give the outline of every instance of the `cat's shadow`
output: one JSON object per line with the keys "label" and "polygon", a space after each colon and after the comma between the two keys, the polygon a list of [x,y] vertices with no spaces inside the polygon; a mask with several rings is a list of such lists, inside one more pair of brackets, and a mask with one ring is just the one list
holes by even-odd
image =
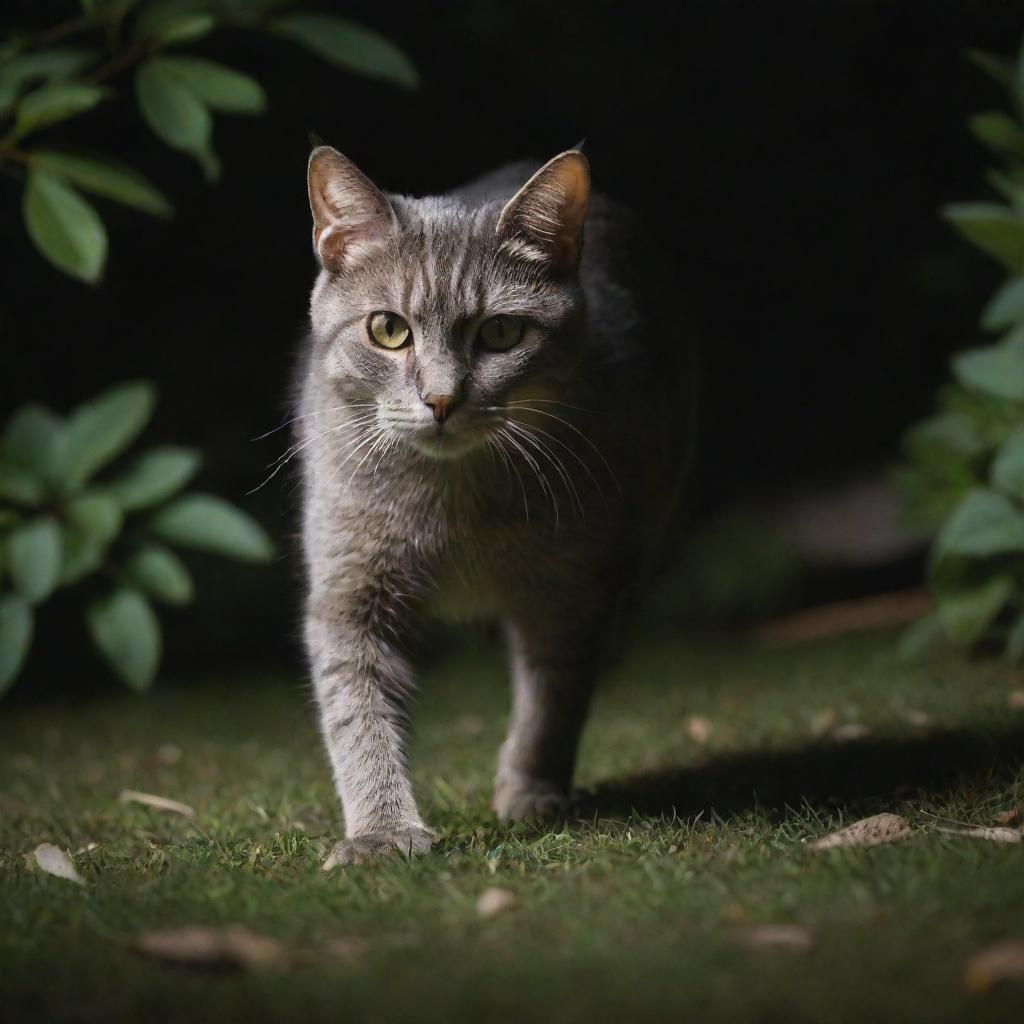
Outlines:
{"label": "cat's shadow", "polygon": [[867,813],[891,808],[894,803],[922,797],[934,802],[954,793],[967,794],[977,784],[1005,778],[1008,782],[1024,762],[1024,722],[1000,732],[973,733],[966,729],[931,732],[920,737],[870,738],[839,744],[820,743],[786,751],[754,751],[710,757],[704,764],[656,771],[598,783],[580,807],[583,817],[617,818],[636,813],[645,816],[672,815],[688,818],[712,812],[725,816],[754,808],[776,813],[805,805]]}

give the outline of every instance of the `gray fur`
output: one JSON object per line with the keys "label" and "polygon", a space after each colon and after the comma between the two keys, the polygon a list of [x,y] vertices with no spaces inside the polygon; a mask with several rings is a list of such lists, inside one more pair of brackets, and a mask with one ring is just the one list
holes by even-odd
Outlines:
{"label": "gray fur", "polygon": [[[387,197],[387,218],[370,224],[362,211],[376,209],[377,197],[363,193],[353,201],[362,218],[340,252],[321,249],[324,262],[310,300],[311,333],[300,369],[297,447],[304,465],[304,547],[308,576],[306,637],[324,738],[345,816],[347,840],[336,847],[329,863],[357,861],[393,850],[423,853],[432,841],[414,800],[405,758],[406,706],[415,675],[405,652],[417,621],[431,613],[498,619],[503,625],[511,660],[512,712],[495,779],[494,808],[503,820],[557,814],[571,785],[576,748],[592,687],[621,614],[633,605],[642,570],[660,547],[687,447],[690,410],[681,385],[687,357],[664,290],[656,287],[651,245],[626,214],[599,196],[592,195],[579,273],[556,273],[545,261],[548,228],[528,220],[535,208],[550,220],[556,198],[529,196],[510,228],[497,229],[503,208],[536,168],[514,165],[441,198]],[[483,318],[501,313],[525,316],[534,324],[520,345],[504,353],[479,352],[472,334]],[[410,323],[415,343],[400,353],[377,348],[367,339],[365,319],[378,309],[398,312]],[[442,425],[435,424],[423,396],[458,393],[462,402]],[[348,188],[364,188],[345,159],[330,151],[343,176],[336,198],[343,218]],[[318,219],[314,242],[332,233]]]}

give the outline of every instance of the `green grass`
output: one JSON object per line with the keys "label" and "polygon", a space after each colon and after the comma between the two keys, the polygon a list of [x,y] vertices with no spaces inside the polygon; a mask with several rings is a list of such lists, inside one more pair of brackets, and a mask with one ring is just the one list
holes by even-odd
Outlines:
{"label": "green grass", "polygon": [[[549,832],[497,826],[488,810],[490,772],[505,717],[505,683],[498,653],[481,644],[429,671],[417,705],[413,763],[422,809],[443,839],[428,858],[323,873],[318,865],[338,830],[338,816],[306,686],[298,678],[248,676],[180,687],[164,683],[146,700],[115,691],[91,702],[6,705],[0,714],[0,1020],[325,1019],[344,1021],[558,1020],[931,1021],[1023,1019],[1024,986],[1010,984],[973,994],[962,984],[965,959],[990,942],[1024,934],[1024,848],[939,834],[930,814],[983,825],[1024,799],[1024,713],[1008,710],[1007,670],[996,664],[955,661],[909,668],[897,663],[891,636],[827,642],[789,651],[759,651],[734,638],[696,643],[647,634],[604,683],[582,746],[580,782],[597,790],[591,819]],[[287,943],[291,964],[284,972],[210,973],[148,961],[132,950],[132,938],[152,928],[239,922]],[[906,814],[916,826],[910,838],[892,846],[813,853],[802,840],[881,809]],[[741,940],[745,924],[801,923],[815,936],[808,951],[751,949]],[[27,868],[25,855],[46,840],[79,853],[82,888]],[[195,821],[117,802],[125,786],[192,803]],[[815,719],[826,707],[871,731],[862,739],[840,744],[815,735]],[[488,920],[474,910],[480,892],[496,884],[517,894],[517,908]],[[327,950],[332,938],[362,939],[364,952],[342,959]],[[707,744],[696,743],[685,726],[691,714],[711,722]],[[180,747],[180,762],[161,764],[161,744]]]}

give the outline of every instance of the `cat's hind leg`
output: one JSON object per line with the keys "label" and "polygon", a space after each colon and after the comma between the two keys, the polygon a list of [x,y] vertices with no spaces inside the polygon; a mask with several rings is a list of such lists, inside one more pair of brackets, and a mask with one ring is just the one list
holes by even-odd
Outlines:
{"label": "cat's hind leg", "polygon": [[578,743],[595,677],[599,639],[595,632],[553,617],[546,621],[522,615],[506,625],[512,682],[512,707],[508,733],[500,752],[492,806],[501,820],[555,819],[564,815],[570,807],[570,791]]}

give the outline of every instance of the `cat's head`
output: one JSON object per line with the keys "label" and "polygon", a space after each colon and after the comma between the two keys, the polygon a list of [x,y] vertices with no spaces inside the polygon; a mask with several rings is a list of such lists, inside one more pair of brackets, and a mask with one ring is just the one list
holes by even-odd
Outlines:
{"label": "cat's head", "polygon": [[352,162],[332,148],[321,146],[313,151],[308,165],[308,190],[313,219],[313,246],[322,269],[310,300],[314,347],[312,372],[385,437],[437,458],[453,458],[486,444],[519,404],[554,394],[577,360],[582,296],[576,280],[589,194],[589,164],[578,150],[565,151],[540,168],[510,199],[471,203],[448,197],[417,199],[384,195]]}

